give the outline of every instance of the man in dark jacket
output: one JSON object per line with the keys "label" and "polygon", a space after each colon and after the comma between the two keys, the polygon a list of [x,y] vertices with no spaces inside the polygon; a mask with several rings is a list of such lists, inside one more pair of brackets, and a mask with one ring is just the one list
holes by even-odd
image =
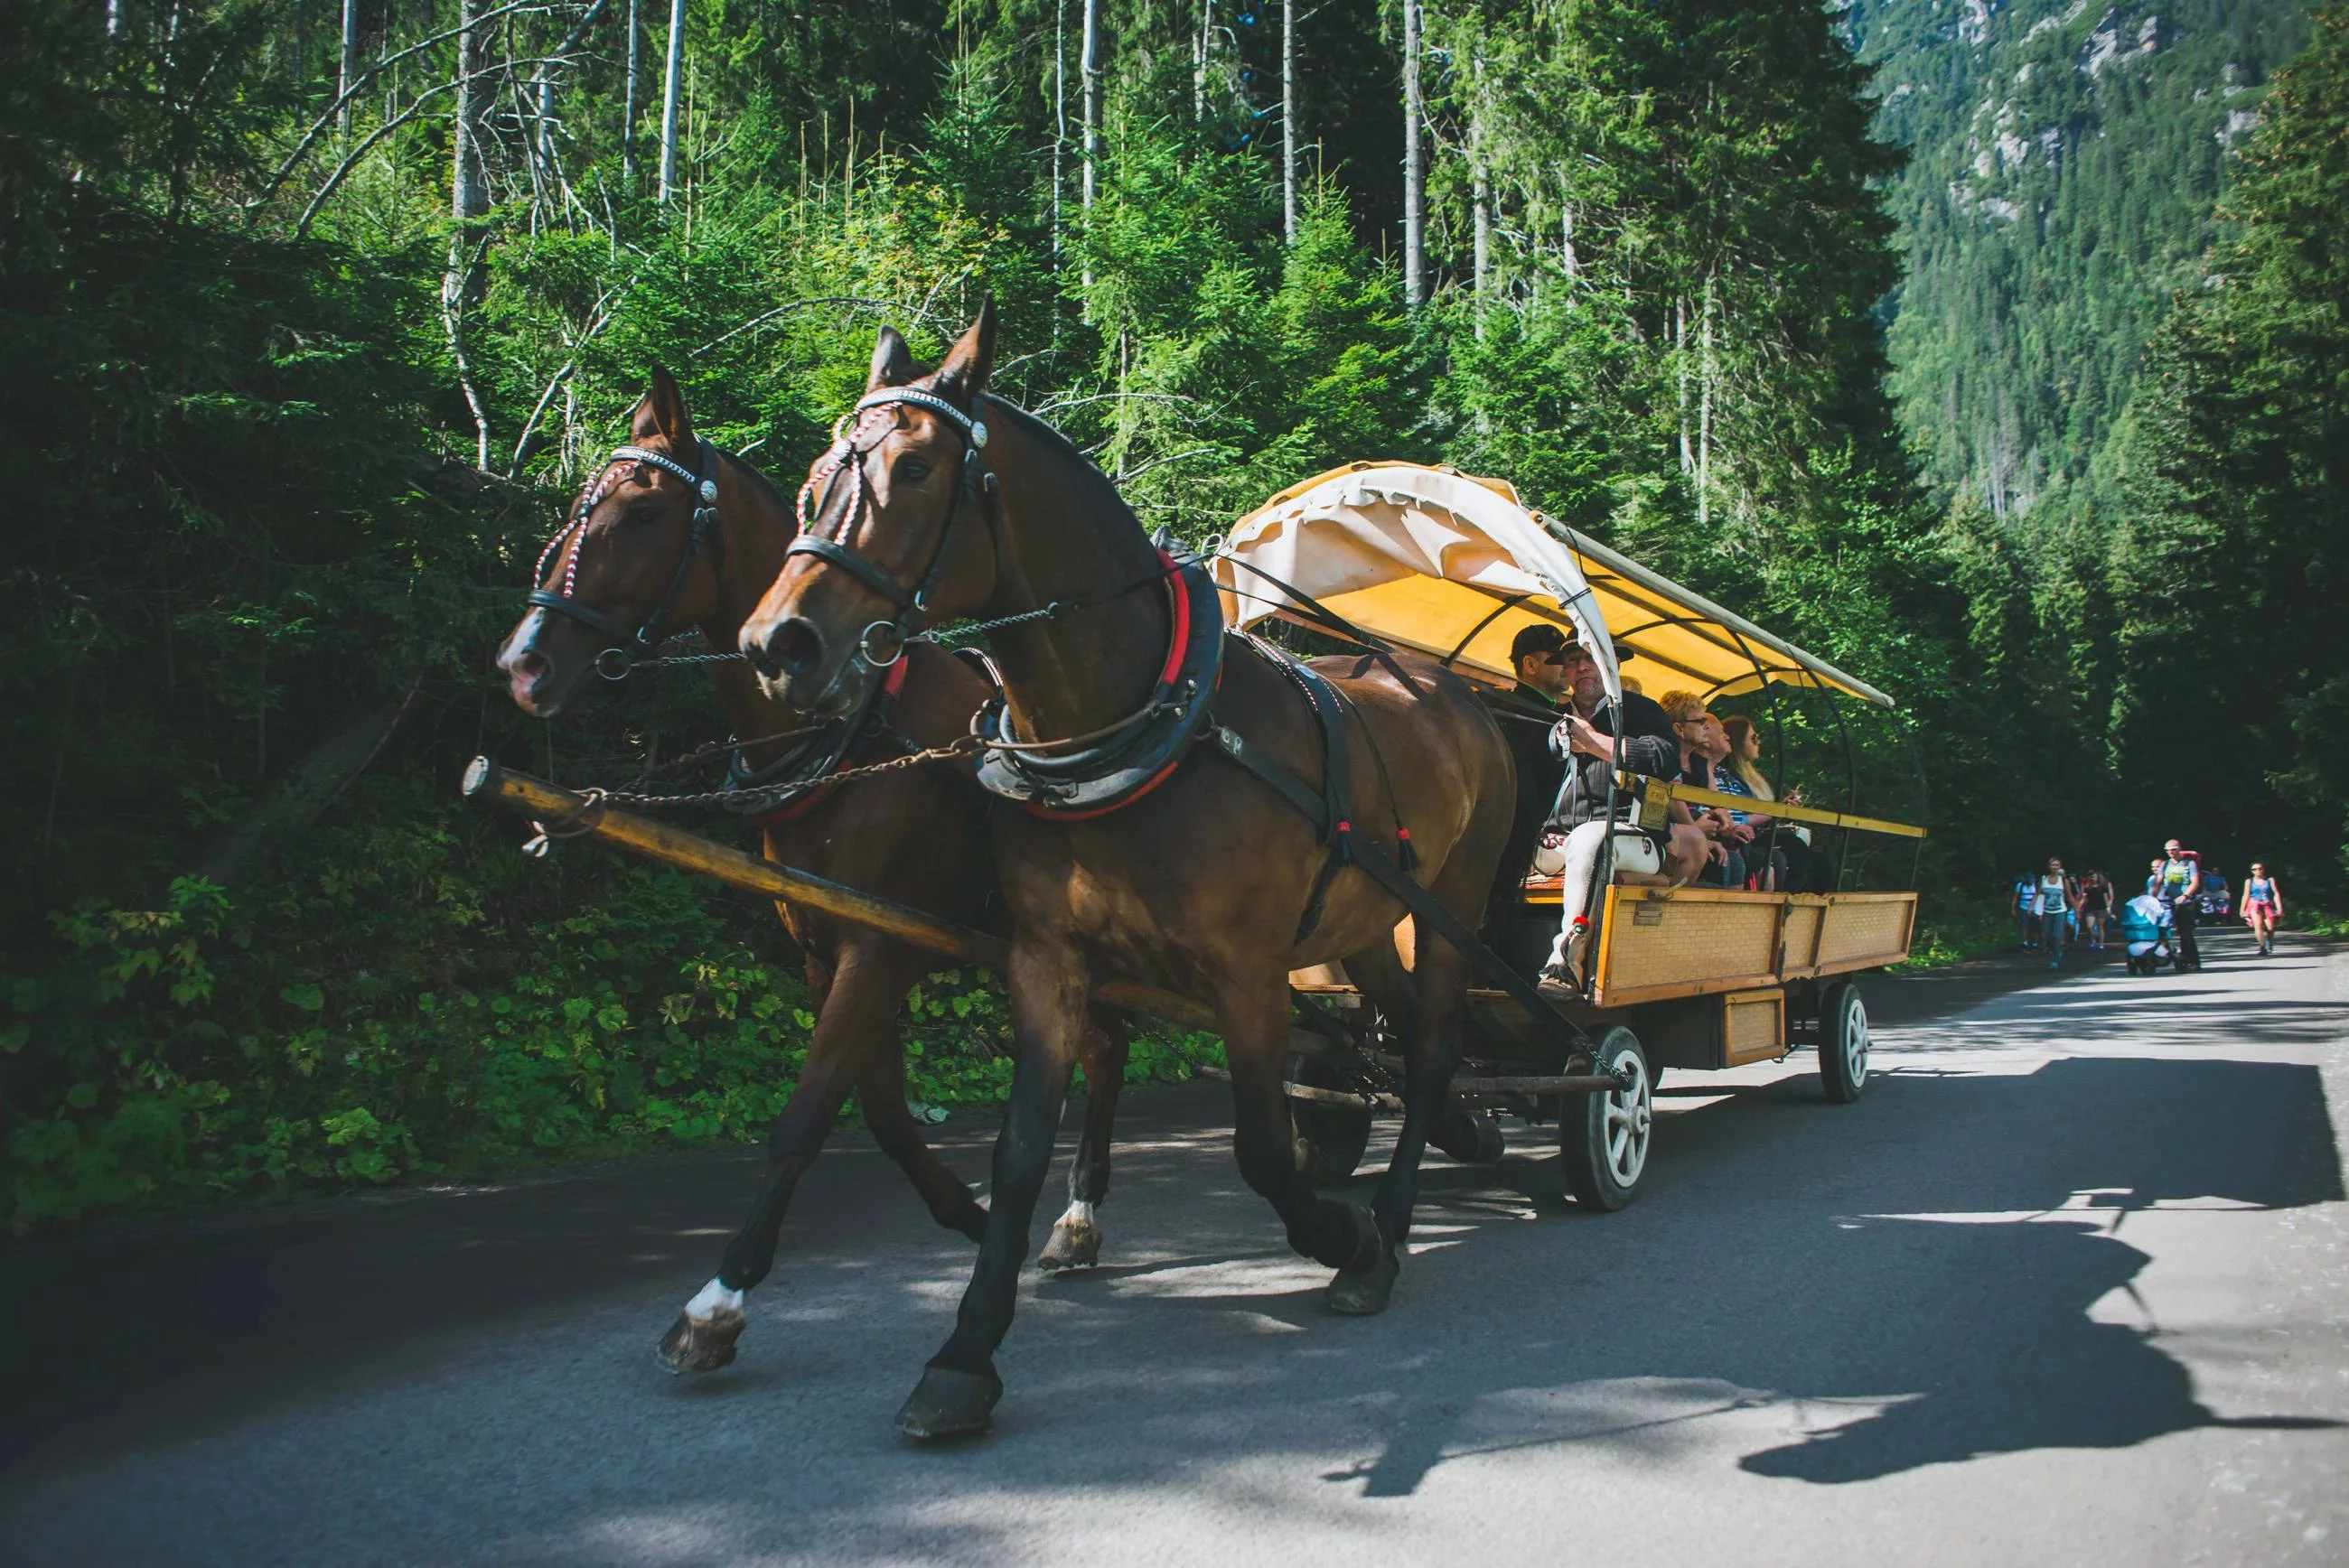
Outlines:
{"label": "man in dark jacket", "polygon": [[1511,662],[1517,682],[1506,696],[1492,704],[1515,765],[1517,789],[1512,826],[1497,866],[1488,906],[1497,916],[1513,913],[1565,776],[1566,764],[1547,744],[1567,687],[1566,665],[1567,634],[1555,624],[1541,621],[1521,628],[1511,644]]}
{"label": "man in dark jacket", "polygon": [[[1619,795],[1612,827],[1607,819],[1619,722],[1621,727],[1621,767],[1627,772],[1664,779],[1677,779],[1682,768],[1678,737],[1661,706],[1639,693],[1625,692],[1619,707],[1608,696],[1597,661],[1589,651],[1570,639],[1562,652],[1566,690],[1562,715],[1547,738],[1548,748],[1567,763],[1565,778],[1547,821],[1547,830],[1566,833],[1560,931],[1543,978],[1578,985],[1577,967],[1588,929],[1587,909],[1600,853],[1611,837],[1613,869],[1628,880],[1676,882],[1692,880],[1711,852],[1686,808],[1675,802],[1661,841],[1627,821],[1632,804]],[[1619,649],[1619,662],[1630,656]]]}

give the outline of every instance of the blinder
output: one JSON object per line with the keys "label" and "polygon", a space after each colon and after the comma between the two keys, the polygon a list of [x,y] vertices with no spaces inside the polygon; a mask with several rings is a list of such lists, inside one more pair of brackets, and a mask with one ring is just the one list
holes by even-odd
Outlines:
{"label": "blinder", "polygon": [[560,591],[537,586],[528,594],[528,603],[582,624],[616,641],[595,656],[595,669],[607,681],[626,680],[635,664],[653,658],[663,637],[663,627],[706,544],[719,573],[724,567],[724,538],[719,517],[717,475],[722,453],[713,443],[698,437],[702,470],[698,474],[665,454],[633,445],[616,447],[606,460],[606,469],[620,462],[658,468],[695,488],[696,504],[687,547],[663,594],[642,624],[633,630],[616,618],[574,598],[578,559],[588,518],[618,480],[608,474],[584,491],[573,516],[543,552],[534,576],[543,581],[548,562],[569,543],[569,553]]}

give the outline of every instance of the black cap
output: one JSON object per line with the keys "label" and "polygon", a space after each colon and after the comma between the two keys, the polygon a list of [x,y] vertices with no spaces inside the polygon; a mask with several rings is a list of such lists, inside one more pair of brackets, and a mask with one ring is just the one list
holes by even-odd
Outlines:
{"label": "black cap", "polygon": [[1516,634],[1511,645],[1510,657],[1512,667],[1531,655],[1562,651],[1569,645],[1569,639],[1558,626],[1546,622],[1536,622],[1521,628]]}
{"label": "black cap", "polygon": [[[1565,627],[1545,621],[1537,621],[1520,629],[1512,641],[1510,658],[1512,669],[1521,660],[1532,654],[1563,651],[1579,645],[1579,630],[1570,626]],[[1619,647],[1615,652],[1619,665],[1636,656],[1630,649]]]}

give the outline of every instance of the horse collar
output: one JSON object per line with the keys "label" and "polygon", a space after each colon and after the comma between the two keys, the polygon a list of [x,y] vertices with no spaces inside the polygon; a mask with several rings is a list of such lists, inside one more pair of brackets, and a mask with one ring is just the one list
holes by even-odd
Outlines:
{"label": "horse collar", "polygon": [[1083,738],[1084,743],[1040,748],[1009,735],[1006,706],[999,696],[980,711],[975,727],[990,744],[980,755],[977,777],[983,787],[1038,816],[1068,821],[1102,816],[1138,800],[1170,777],[1206,726],[1213,696],[1219,682],[1225,638],[1220,595],[1206,569],[1196,562],[1179,567],[1163,549],[1159,555],[1172,599],[1173,621],[1168,651],[1149,702],[1105,735]]}

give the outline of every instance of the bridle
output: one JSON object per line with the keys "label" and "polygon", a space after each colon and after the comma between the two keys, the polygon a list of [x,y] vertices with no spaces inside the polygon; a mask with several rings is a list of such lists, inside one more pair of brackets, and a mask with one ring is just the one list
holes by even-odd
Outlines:
{"label": "bridle", "polygon": [[[890,619],[870,622],[859,636],[855,654],[874,669],[886,669],[902,657],[906,644],[927,627],[932,600],[945,569],[965,494],[977,490],[999,558],[1000,542],[993,511],[986,500],[994,480],[979,453],[989,438],[986,424],[934,393],[912,387],[885,387],[866,393],[834,426],[834,444],[813,466],[796,500],[801,531],[787,549],[786,556],[807,554],[846,572],[889,603],[896,614]],[[895,576],[843,542],[870,501],[864,460],[887,437],[885,430],[868,446],[855,439],[872,409],[905,405],[919,407],[940,417],[965,437],[956,481],[931,558],[916,587],[908,592]],[[829,502],[833,485],[843,469],[849,472],[850,495],[831,531],[818,531],[817,523]]]}
{"label": "bridle", "polygon": [[[573,514],[541,553],[533,579],[543,583],[550,561],[564,558],[560,591],[539,586],[529,593],[528,603],[568,617],[618,641],[597,655],[595,668],[608,681],[625,680],[633,665],[654,659],[663,636],[663,624],[679,596],[706,542],[718,571],[723,573],[725,547],[719,517],[717,475],[722,453],[713,443],[697,437],[703,468],[698,475],[667,455],[633,445],[618,446],[606,459],[604,471],[582,494]],[[615,617],[578,602],[574,596],[580,549],[584,546],[587,521],[596,506],[637,469],[649,464],[695,487],[696,505],[687,547],[664,593],[641,625],[633,630]]]}

